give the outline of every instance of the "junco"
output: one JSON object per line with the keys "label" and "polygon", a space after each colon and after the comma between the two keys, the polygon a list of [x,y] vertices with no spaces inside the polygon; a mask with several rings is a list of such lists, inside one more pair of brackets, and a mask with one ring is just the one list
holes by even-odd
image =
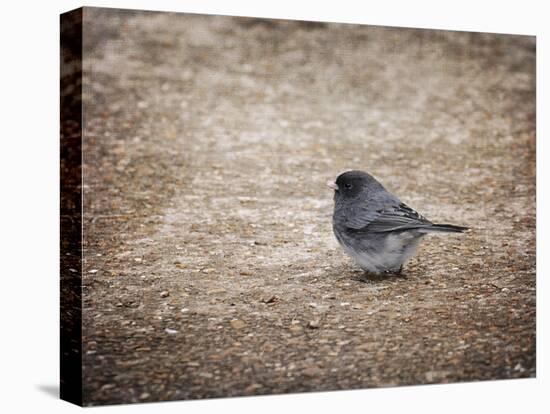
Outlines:
{"label": "junco", "polygon": [[388,191],[371,175],[362,171],[348,171],[338,176],[335,182],[327,182],[327,185],[335,191],[334,196],[335,205],[333,217],[333,230],[336,238],[345,251],[363,270],[374,273],[389,272],[400,273],[403,265],[415,252],[423,236],[432,232],[442,232],[461,233],[469,228],[447,224],[434,224],[412,209]]}

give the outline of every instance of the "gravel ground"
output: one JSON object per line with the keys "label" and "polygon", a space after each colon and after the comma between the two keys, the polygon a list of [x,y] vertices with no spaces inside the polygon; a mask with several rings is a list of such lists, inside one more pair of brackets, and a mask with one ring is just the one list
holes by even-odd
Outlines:
{"label": "gravel ground", "polygon": [[[84,9],[84,260],[83,349],[85,405],[91,405],[531,377],[535,377],[535,43],[532,37],[176,14]],[[473,227],[466,235],[430,235],[405,269],[407,277],[365,278],[338,246],[331,231],[332,193],[323,184],[348,168],[369,170],[404,201],[430,219]]]}

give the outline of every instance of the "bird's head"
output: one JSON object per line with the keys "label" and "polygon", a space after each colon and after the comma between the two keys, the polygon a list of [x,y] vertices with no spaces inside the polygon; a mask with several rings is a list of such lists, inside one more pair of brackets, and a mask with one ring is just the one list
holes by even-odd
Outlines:
{"label": "bird's head", "polygon": [[334,197],[336,201],[341,200],[350,200],[358,197],[365,192],[366,192],[374,185],[379,183],[369,174],[365,172],[357,170],[351,170],[353,171],[348,171],[341,174],[337,177],[336,181],[331,181],[327,182],[327,186],[335,191]]}

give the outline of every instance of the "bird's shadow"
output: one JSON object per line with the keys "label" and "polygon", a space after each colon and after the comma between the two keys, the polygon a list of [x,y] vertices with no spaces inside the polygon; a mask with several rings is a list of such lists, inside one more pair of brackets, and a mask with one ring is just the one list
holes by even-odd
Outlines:
{"label": "bird's shadow", "polygon": [[380,283],[392,283],[407,279],[407,275],[403,273],[396,273],[390,272],[378,274],[374,273],[366,272],[354,272],[355,274],[350,277],[350,279],[358,282],[365,283],[373,284]]}
{"label": "bird's shadow", "polygon": [[399,273],[390,272],[378,274],[363,271],[345,266],[341,266],[330,271],[328,276],[340,281],[347,280],[351,280],[357,282],[371,284],[382,284],[395,283],[407,279],[407,275],[405,272]]}

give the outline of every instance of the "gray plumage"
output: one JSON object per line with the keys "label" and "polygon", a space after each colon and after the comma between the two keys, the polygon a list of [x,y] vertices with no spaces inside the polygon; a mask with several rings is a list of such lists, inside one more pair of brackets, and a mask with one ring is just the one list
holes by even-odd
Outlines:
{"label": "gray plumage", "polygon": [[363,270],[376,273],[388,271],[395,272],[400,272],[403,264],[414,254],[421,240],[427,233],[438,232],[448,232],[461,233],[469,228],[447,224],[434,224],[408,206],[388,191],[371,175],[362,171],[349,171],[340,175],[335,182],[326,184],[335,190],[334,197],[335,204],[333,218],[333,230],[336,238],[347,254],[351,256]]}

